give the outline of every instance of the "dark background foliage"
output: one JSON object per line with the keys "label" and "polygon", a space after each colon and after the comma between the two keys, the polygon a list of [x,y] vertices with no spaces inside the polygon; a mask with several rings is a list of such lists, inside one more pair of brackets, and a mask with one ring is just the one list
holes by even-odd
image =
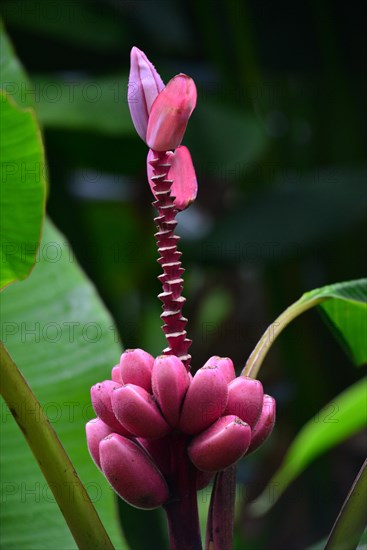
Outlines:
{"label": "dark background foliage", "polygon": [[[239,371],[266,326],[305,291],[329,283],[361,277],[365,271],[366,141],[366,76],[363,69],[367,47],[363,3],[321,1],[272,3],[251,1],[88,0],[8,0],[3,3],[3,18],[18,54],[36,86],[34,96],[44,131],[50,178],[48,212],[71,242],[76,254],[115,317],[125,347],[141,347],[157,355],[165,345],[160,329],[159,289],[150,192],[145,175],[146,150],[128,118],[126,87],[130,49],[134,44],[146,52],[166,82],[180,71],[194,77],[200,94],[184,143],[190,148],[200,184],[196,205],[180,216],[187,303],[185,308],[192,345],[193,369],[199,368],[210,355],[229,355]],[[251,519],[245,501],[258,495],[277,467],[295,434],[319,409],[360,376],[316,312],[310,312],[285,331],[267,359],[260,376],[266,390],[278,400],[278,422],[273,437],[261,452],[240,464],[239,512],[235,535],[235,548],[303,549],[326,535],[362,462],[364,441],[358,435],[317,460],[288,490],[266,518]],[[142,522],[150,522],[157,516],[123,508],[123,525],[132,541]]]}

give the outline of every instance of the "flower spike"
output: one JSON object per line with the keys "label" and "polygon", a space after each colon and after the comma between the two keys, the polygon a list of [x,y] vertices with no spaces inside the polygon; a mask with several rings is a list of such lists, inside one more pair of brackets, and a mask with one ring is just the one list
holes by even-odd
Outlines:
{"label": "flower spike", "polygon": [[184,316],[183,276],[184,270],[178,245],[180,238],[175,232],[178,212],[188,207],[197,197],[197,181],[189,150],[181,144],[188,121],[196,105],[197,93],[195,84],[191,78],[183,74],[176,75],[166,86],[145,54],[135,46],[131,51],[131,65],[128,96],[130,112],[138,134],[148,146],[147,173],[157,214],[154,220],[157,230],[155,234],[162,272],[158,277],[163,289],[158,296],[162,303],[162,328],[168,345],[156,359],[142,349],[127,349],[121,356],[119,364],[112,367],[111,378],[91,387],[91,399],[97,418],[86,424],[87,444],[92,458],[118,495],[133,506],[144,509],[163,507],[167,515],[171,550],[202,548],[197,508],[197,490],[206,487],[215,478],[209,513],[206,550],[229,550],[232,545],[236,462],[259,447],[269,435],[275,423],[275,400],[264,393],[261,382],[242,376],[237,378],[233,362],[229,357],[211,356],[193,376],[190,372],[191,356],[188,352],[191,344],[186,329],[187,320]]}

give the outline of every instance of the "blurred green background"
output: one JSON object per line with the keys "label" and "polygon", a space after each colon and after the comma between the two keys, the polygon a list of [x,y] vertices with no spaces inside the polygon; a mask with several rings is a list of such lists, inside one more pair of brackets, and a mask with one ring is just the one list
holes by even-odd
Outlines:
{"label": "blurred green background", "polygon": [[[366,44],[363,4],[325,1],[272,3],[250,1],[88,0],[5,0],[2,12],[8,33],[35,87],[19,90],[34,102],[43,130],[49,169],[49,214],[70,241],[76,255],[115,318],[125,347],[141,347],[155,355],[166,345],[161,332],[157,255],[155,249],[152,199],[145,175],[146,148],[137,135],[130,120],[126,96],[130,49],[135,44],[148,55],[165,82],[181,71],[195,78],[199,99],[183,143],[189,146],[200,184],[196,204],[180,215],[178,233],[182,236],[186,305],[193,369],[199,368],[210,355],[227,355],[234,359],[238,373],[267,325],[304,291],[333,282],[359,278],[366,272],[366,75],[364,71]],[[296,433],[308,419],[360,376],[316,312],[309,312],[285,331],[268,357],[260,376],[266,391],[278,399],[278,420],[274,435],[262,451],[242,462],[239,468],[239,510],[235,536],[235,548],[286,550],[305,548],[327,534],[364,457],[365,439],[360,434],[314,462],[281,498],[266,518],[251,519],[244,502],[257,496],[275,470]]]}

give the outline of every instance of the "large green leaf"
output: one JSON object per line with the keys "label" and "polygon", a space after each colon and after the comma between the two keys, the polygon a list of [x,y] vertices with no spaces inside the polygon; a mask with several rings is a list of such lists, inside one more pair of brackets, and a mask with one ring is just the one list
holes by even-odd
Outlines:
{"label": "large green leaf", "polygon": [[0,60],[1,108],[0,142],[1,198],[0,204],[1,210],[0,233],[2,254],[1,263],[1,288],[16,280],[21,280],[27,277],[36,260],[36,254],[41,234],[41,228],[44,211],[45,189],[45,170],[44,153],[41,135],[32,109],[20,109],[32,105],[31,85],[24,70],[16,56],[0,20]]}
{"label": "large green leaf", "polygon": [[317,300],[326,300],[321,302],[319,307],[325,314],[331,324],[336,330],[336,335],[340,338],[355,364],[360,365],[364,364],[367,360],[367,279],[361,279],[359,280],[331,285],[306,293],[301,300],[302,303],[308,303]]}
{"label": "large green leaf", "polygon": [[363,365],[367,360],[367,310],[366,303],[352,300],[333,299],[323,303],[319,307],[324,313],[333,329],[336,336],[342,343],[348,353],[356,365]]}
{"label": "large green leaf", "polygon": [[[359,431],[366,425],[366,379],[362,379],[339,395],[328,404],[304,426],[292,443],[280,467],[263,492],[250,507],[255,514],[265,513],[276,501],[294,479],[314,460],[320,455]],[[270,488],[274,497],[269,500]]]}
{"label": "large green leaf", "polygon": [[2,93],[0,97],[1,103],[1,123],[0,127],[1,211],[0,231],[2,252],[1,265],[1,288],[16,280],[23,280],[28,276],[36,260],[37,248],[39,243],[44,212],[45,190],[45,168],[43,147],[41,137],[33,111],[29,109],[23,110],[15,104],[10,97]]}
{"label": "large green leaf", "polygon": [[[27,442],[64,517],[78,547],[82,548],[94,546],[110,550],[115,550],[90,498],[75,469],[41,405],[4,345],[0,341],[0,363],[1,367],[0,392],[13,417]],[[70,487],[73,487],[73,498],[70,500]]]}
{"label": "large green leaf", "polygon": [[1,89],[17,103],[25,107],[33,105],[34,94],[32,92],[33,88],[20,62],[16,56],[11,43],[5,31],[2,21],[0,19],[0,83]]}
{"label": "large green leaf", "polygon": [[[116,548],[126,548],[119,529],[113,492],[90,458],[86,445],[84,428],[86,421],[94,415],[90,403],[89,389],[95,382],[109,377],[111,368],[118,360],[121,350],[112,320],[104,308],[95,290],[78,266],[66,239],[47,221],[39,252],[39,260],[31,276],[24,282],[15,284],[4,291],[2,298],[2,340],[26,378],[48,416],[87,490]],[[4,403],[2,403],[2,435],[1,464],[3,491],[3,505],[1,509],[1,537],[3,548],[16,549],[74,549],[75,543],[47,485],[23,437]]]}
{"label": "large green leaf", "polygon": [[367,279],[360,279],[330,285],[305,293],[301,298],[290,306],[268,327],[251,354],[243,371],[243,375],[256,377],[267,354],[275,340],[286,326],[294,319],[304,312],[316,306],[320,307],[332,325],[336,327],[338,335],[342,337],[343,343],[358,366],[367,361]]}
{"label": "large green leaf", "polygon": [[367,459],[366,459],[356,478],[335,522],[332,530],[329,536],[325,550],[335,550],[341,548],[344,550],[354,550],[363,535],[364,528],[366,523],[367,511]]}
{"label": "large green leaf", "polygon": [[[357,546],[352,550],[366,550],[367,540],[367,530],[365,530]],[[307,548],[307,550],[325,550],[325,546],[327,542],[326,538]]]}

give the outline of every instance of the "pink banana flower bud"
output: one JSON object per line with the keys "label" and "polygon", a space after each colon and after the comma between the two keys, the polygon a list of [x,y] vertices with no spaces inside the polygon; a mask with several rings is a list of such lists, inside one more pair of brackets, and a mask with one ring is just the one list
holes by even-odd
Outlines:
{"label": "pink banana flower bud", "polygon": [[[165,179],[173,181],[171,188],[171,194],[174,199],[174,206],[181,211],[188,207],[196,198],[198,186],[195,172],[189,150],[184,146],[179,146],[170,156],[170,164]],[[149,184],[154,195],[155,195],[154,184],[152,179],[154,172],[153,166],[156,153],[150,149],[147,158],[147,173]]]}
{"label": "pink banana flower bud", "polygon": [[171,428],[165,420],[160,412],[154,399],[147,391],[139,386],[132,384],[127,384],[116,389],[112,395],[112,407],[115,415],[121,424],[136,437],[151,438],[158,438],[162,437],[171,431]]}
{"label": "pink banana flower bud", "polygon": [[151,373],[154,362],[154,358],[144,350],[138,348],[136,349],[127,349],[121,356],[120,361],[121,377],[124,384],[133,384],[144,388],[146,391],[151,392]]}
{"label": "pink banana flower bud", "polygon": [[231,382],[228,386],[228,402],[225,410],[225,414],[238,416],[242,420],[247,423],[252,427],[253,429],[260,416],[263,406],[263,388],[261,382],[248,377],[238,377]]}
{"label": "pink banana flower bud", "polygon": [[274,427],[276,416],[276,403],[274,398],[270,396],[265,394],[263,400],[263,405],[261,414],[259,419],[253,430],[252,434],[251,443],[248,450],[248,455],[254,451],[261,446],[270,435]]}
{"label": "pink banana flower bud", "polygon": [[174,150],[181,144],[187,125],[189,119],[196,105],[197,95],[196,87],[194,82],[191,78],[184,74],[179,74],[170,80],[167,85],[159,94],[153,104],[150,111],[147,130],[146,141],[150,148],[156,151],[161,151]]}
{"label": "pink banana flower bud", "polygon": [[145,54],[135,46],[131,51],[130,58],[131,62],[128,89],[128,102],[131,116],[136,130],[143,141],[146,141],[146,137],[149,115],[153,103],[158,95],[164,89],[164,84],[156,70]]}
{"label": "pink banana flower bud", "polygon": [[233,363],[231,359],[227,357],[211,356],[204,365],[203,367],[216,365],[219,368],[228,384],[234,379],[236,378],[236,375]]}
{"label": "pink banana flower bud", "polygon": [[112,369],[111,374],[112,381],[116,382],[121,385],[123,384],[120,367],[119,365],[115,365]]}
{"label": "pink banana flower bud", "polygon": [[96,414],[102,421],[110,426],[114,432],[128,436],[132,434],[122,426],[115,416],[112,408],[111,397],[114,389],[120,387],[119,384],[110,380],[105,381],[94,385],[91,389],[91,399],[94,410]]}
{"label": "pink banana flower bud", "polygon": [[193,438],[188,448],[188,454],[193,464],[200,470],[213,472],[223,470],[234,464],[244,455],[250,444],[251,438],[251,427],[234,415],[228,415],[220,418],[211,426],[202,433]]}
{"label": "pink banana flower bud", "polygon": [[101,440],[110,435],[113,431],[111,427],[106,424],[99,418],[96,418],[89,421],[86,425],[86,431],[87,443],[89,451],[93,460],[100,470],[101,468],[99,452],[99,447]]}
{"label": "pink banana flower bud", "polygon": [[191,434],[199,433],[211,425],[214,421],[218,419],[225,409],[228,397],[228,386],[219,368],[215,366],[207,366],[199,369],[196,373],[188,389],[184,400],[180,418],[180,428],[184,433]]}
{"label": "pink banana flower bud", "polygon": [[138,508],[147,509],[153,509],[161,506],[169,499],[169,493],[167,485],[162,475],[154,463],[140,445],[133,441],[116,434],[112,434],[100,442],[100,457],[102,469],[107,479],[113,488],[119,495],[123,499],[131,505]]}
{"label": "pink banana flower bud", "polygon": [[175,355],[162,356],[156,357],[152,371],[152,381],[153,393],[167,422],[173,427],[177,426],[179,421],[181,405],[189,385],[189,379],[187,371],[184,365]]}

